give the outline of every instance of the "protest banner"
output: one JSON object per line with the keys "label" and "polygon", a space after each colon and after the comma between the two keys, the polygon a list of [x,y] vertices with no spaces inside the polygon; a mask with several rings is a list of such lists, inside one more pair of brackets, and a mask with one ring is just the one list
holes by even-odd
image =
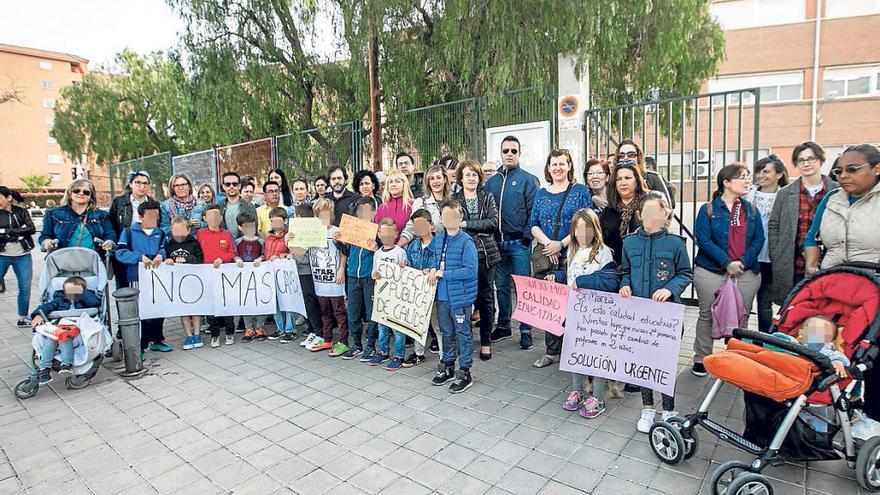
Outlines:
{"label": "protest banner", "polygon": [[360,219],[351,215],[343,214],[340,223],[340,241],[346,243],[364,248],[373,251],[371,247],[371,241],[375,241],[378,230],[378,224]]}
{"label": "protest banner", "polygon": [[372,320],[410,336],[423,345],[426,343],[430,318],[437,285],[428,284],[427,277],[421,270],[389,263],[379,263],[376,268],[381,278],[375,282]]}
{"label": "protest banner", "polygon": [[288,231],[295,236],[287,241],[288,247],[312,248],[310,247],[323,248],[327,248],[327,229],[318,218],[289,218]]}
{"label": "protest banner", "polygon": [[569,294],[569,289],[566,285],[535,278],[514,275],[512,277],[515,283],[517,300],[516,306],[511,317],[515,320],[549,332],[560,337],[564,331],[563,322],[565,321]]}
{"label": "protest banner", "polygon": [[287,259],[269,262],[274,271],[274,279],[276,286],[276,294],[278,305],[280,311],[297,313],[302,315],[306,314],[305,304],[298,273],[296,261]]}
{"label": "protest banner", "polygon": [[138,272],[139,304],[139,315],[141,319],[191,315],[212,315],[214,310],[212,287],[216,282],[217,272],[211,265],[199,264],[179,264],[172,266],[163,264],[157,268],[147,269],[140,263]]}
{"label": "protest banner", "polygon": [[560,370],[594,376],[599,376],[653,389],[671,396],[674,392],[685,306],[670,302],[659,303],[649,299],[635,297],[627,299],[613,293],[588,290],[574,290],[569,297],[560,364]]}
{"label": "protest banner", "polygon": [[267,264],[262,264],[258,267],[254,267],[252,263],[246,263],[240,268],[234,264],[225,264],[216,269],[218,277],[216,284],[212,289],[214,298],[214,316],[261,315],[273,315],[276,311],[276,290],[274,276],[274,270]]}

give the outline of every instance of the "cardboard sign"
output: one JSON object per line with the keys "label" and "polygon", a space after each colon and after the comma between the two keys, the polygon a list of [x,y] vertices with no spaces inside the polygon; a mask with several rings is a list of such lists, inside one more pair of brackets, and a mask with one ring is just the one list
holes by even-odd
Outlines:
{"label": "cardboard sign", "polygon": [[373,251],[375,250],[370,247],[371,241],[375,242],[378,230],[378,224],[360,219],[343,213],[339,227],[341,236],[339,241]]}
{"label": "cardboard sign", "polygon": [[288,231],[294,235],[293,239],[287,241],[288,247],[312,248],[310,247],[323,248],[327,248],[327,228],[323,226],[319,218],[289,218]]}
{"label": "cardboard sign", "polygon": [[516,288],[517,304],[511,317],[515,320],[546,331],[558,336],[562,335],[564,331],[563,323],[566,317],[570,289],[566,285],[535,278],[513,275]]}
{"label": "cardboard sign", "polygon": [[252,263],[245,263],[241,269],[234,264],[223,264],[216,270],[219,277],[218,284],[213,287],[214,305],[213,316],[262,315],[268,315],[276,313],[276,292],[274,272],[270,266],[263,264],[255,268]]}
{"label": "cardboard sign", "polygon": [[390,263],[379,263],[376,268],[381,278],[375,282],[372,321],[407,334],[423,345],[426,343],[431,312],[437,285],[428,284],[427,277],[421,270],[408,267],[403,267]]}
{"label": "cardboard sign", "polygon": [[164,265],[148,270],[140,263],[138,276],[139,300],[139,317],[143,319],[177,316],[204,315],[213,315],[214,303],[212,287],[216,282],[216,270],[209,264],[179,264],[172,266]]}
{"label": "cardboard sign", "polygon": [[306,315],[306,311],[296,261],[292,260],[277,260],[270,263],[274,270],[274,278],[276,286],[276,295],[279,311],[292,312],[302,315]]}
{"label": "cardboard sign", "polygon": [[559,370],[602,377],[653,389],[668,395],[674,394],[680,344],[684,319],[684,305],[668,302],[659,303],[649,299],[635,297],[626,299],[614,293],[588,290],[575,290],[570,294]]}

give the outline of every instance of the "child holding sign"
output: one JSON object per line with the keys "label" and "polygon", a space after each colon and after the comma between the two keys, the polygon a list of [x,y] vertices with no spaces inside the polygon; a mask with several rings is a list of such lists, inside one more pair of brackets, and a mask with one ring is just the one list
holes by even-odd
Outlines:
{"label": "child holding sign", "polygon": [[[136,286],[138,278],[138,265],[142,262],[147,269],[160,264],[165,256],[166,235],[159,227],[160,204],[153,200],[148,200],[138,205],[138,214],[141,219],[122,231],[115,255],[118,261],[127,266],[127,279],[131,284]],[[164,318],[141,319],[141,357],[143,361],[143,352],[149,345],[150,351],[169,352],[173,349],[164,343],[163,326]]]}
{"label": "child holding sign", "polygon": [[[438,235],[431,244],[437,264],[429,273],[428,278],[429,283],[438,285],[437,292],[438,315],[443,341],[443,352],[441,362],[432,383],[439,386],[455,378],[449,389],[451,393],[461,393],[472,385],[470,370],[472,364],[473,342],[471,323],[471,311],[477,295],[478,255],[473,239],[460,228],[462,216],[460,203],[454,200],[448,200],[441,206],[441,219],[445,230]],[[460,370],[454,371],[456,357],[458,358]]]}
{"label": "child holding sign", "polygon": [[[671,300],[680,303],[680,295],[693,279],[693,273],[683,238],[668,232],[667,228],[671,220],[673,212],[665,196],[655,191],[651,191],[642,198],[640,214],[642,225],[637,232],[626,237],[623,243],[621,266],[622,279],[619,294],[627,298],[634,296],[653,299],[658,302]],[[647,433],[655,421],[656,414],[652,389],[641,387],[643,407],[637,426],[638,432]],[[663,411],[661,420],[665,421],[677,415],[674,405],[674,397],[662,394]]]}
{"label": "child holding sign", "polygon": [[[196,237],[203,251],[203,260],[207,263],[212,263],[215,268],[219,268],[222,263],[228,263],[233,261],[236,255],[234,248],[234,242],[230,232],[221,227],[222,215],[220,207],[216,203],[206,207],[204,217],[207,227],[199,230]],[[234,318],[230,316],[208,316],[208,323],[210,327],[211,339],[211,347],[216,348],[220,346],[219,333],[222,326],[225,331],[225,345],[234,345]]]}
{"label": "child holding sign", "polygon": [[[203,253],[200,245],[190,233],[191,221],[184,217],[178,216],[171,221],[170,230],[172,239],[166,245],[167,258],[164,263],[171,265],[183,263],[190,264],[201,264],[203,260]],[[183,346],[184,350],[203,347],[203,343],[200,335],[201,323],[201,316],[180,316],[185,335]]]}
{"label": "child holding sign", "polygon": [[[570,287],[606,291],[616,291],[618,287],[617,269],[611,250],[603,242],[600,220],[592,209],[585,208],[577,211],[571,220],[568,265],[567,272],[557,272],[546,277],[547,280],[562,283],[567,282]],[[579,410],[580,416],[590,419],[597,417],[605,410],[604,394],[605,390],[605,377],[592,377],[594,392],[583,400],[584,375],[571,372],[572,391],[562,406],[565,410],[572,411]]]}
{"label": "child holding sign", "polygon": [[[379,265],[383,263],[400,264],[405,265],[407,257],[405,251],[394,243],[398,236],[397,225],[393,218],[387,217],[380,220],[379,225],[379,236],[382,246],[373,256],[372,279],[381,284],[381,276],[378,270]],[[380,324],[378,328],[377,353],[375,357],[369,361],[369,366],[379,366],[389,360],[389,339],[392,329],[384,325]],[[386,366],[387,371],[396,371],[402,367],[405,349],[405,334],[397,330],[393,330],[394,346],[394,354],[391,360]]]}
{"label": "child holding sign", "polygon": [[[292,259],[285,237],[287,233],[285,225],[288,217],[288,211],[282,207],[274,207],[269,212],[270,229],[266,235],[263,254],[266,259],[273,261],[280,259]],[[293,312],[283,312],[278,308],[273,316],[276,327],[276,333],[270,339],[277,339],[282,343],[289,343],[294,341],[297,336]]]}
{"label": "child holding sign", "polygon": [[[348,279],[347,288],[347,305],[348,323],[352,339],[348,351],[341,357],[345,360],[351,360],[361,356],[360,362],[368,362],[375,357],[377,331],[377,324],[370,319],[372,314],[374,283],[371,273],[373,266],[374,251],[378,248],[373,240],[372,251],[359,246],[344,244],[340,245],[347,258],[346,274]],[[361,197],[354,202],[353,206],[355,214],[360,220],[372,222],[375,214],[375,203],[373,199],[368,197]],[[365,348],[363,344],[363,323],[367,323],[367,340]]]}
{"label": "child holding sign", "polygon": [[[344,355],[348,350],[348,332],[346,308],[344,296],[345,286],[345,270],[346,258],[333,239],[339,229],[332,224],[334,216],[334,203],[327,199],[319,199],[313,206],[314,212],[326,229],[327,248],[308,248],[309,258],[316,292],[321,310],[324,336],[315,338],[305,346],[307,350],[314,352],[332,349],[331,357]],[[339,329],[339,340],[333,344],[333,323],[334,315]],[[288,239],[293,238],[288,232]]]}
{"label": "child holding sign", "polygon": [[[263,252],[264,240],[257,235],[257,218],[249,213],[245,212],[240,214],[235,218],[241,236],[235,240],[236,264],[239,268],[243,267],[244,262],[252,262],[254,267],[258,267],[263,258]],[[264,320],[265,316],[248,315],[243,317],[245,324],[245,332],[241,342],[249,342],[255,339],[265,341],[268,337],[260,322]]]}
{"label": "child holding sign", "polygon": [[[434,255],[431,245],[433,238],[434,226],[431,213],[426,209],[421,208],[415,211],[411,216],[411,220],[414,238],[407,246],[407,263],[410,267],[426,272],[436,266]],[[405,360],[403,366],[407,368],[417,365],[425,361],[425,347],[417,341],[414,344],[414,353]],[[437,315],[437,305],[435,300],[431,313],[431,328],[439,330],[440,326]]]}

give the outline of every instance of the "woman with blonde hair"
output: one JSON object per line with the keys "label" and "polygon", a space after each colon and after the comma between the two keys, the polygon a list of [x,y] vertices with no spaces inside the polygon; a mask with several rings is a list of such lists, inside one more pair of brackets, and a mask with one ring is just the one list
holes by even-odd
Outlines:
{"label": "woman with blonde hair", "polygon": [[[108,213],[97,208],[97,202],[94,185],[88,179],[78,179],[71,182],[61,199],[61,206],[51,209],[46,213],[41,234],[38,241],[43,252],[66,247],[83,247],[95,250],[102,254],[115,246],[117,236],[110,221]],[[96,245],[96,240],[101,242]]]}
{"label": "woman with blonde hair", "polygon": [[386,182],[386,186],[382,197],[383,203],[378,208],[374,218],[377,224],[384,218],[391,218],[395,222],[398,232],[398,236],[395,242],[399,244],[401,240],[400,233],[403,232],[412,212],[413,199],[408,180],[404,174],[400,171],[395,169],[389,173]]}
{"label": "woman with blonde hair", "polygon": [[166,234],[170,236],[170,228],[172,220],[179,217],[184,218],[188,221],[191,233],[195,234],[196,230],[203,226],[202,220],[205,204],[198,200],[193,194],[193,188],[191,180],[184,174],[173,174],[168,182],[169,198],[161,203],[160,227]]}
{"label": "woman with blonde hair", "polygon": [[214,189],[211,185],[206,183],[201,185],[198,190],[197,196],[200,201],[206,205],[210,204],[214,204],[216,201],[216,195]]}

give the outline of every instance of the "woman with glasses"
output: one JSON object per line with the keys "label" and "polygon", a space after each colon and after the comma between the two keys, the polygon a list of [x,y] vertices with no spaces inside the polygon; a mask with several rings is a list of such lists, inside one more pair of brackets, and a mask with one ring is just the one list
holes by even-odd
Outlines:
{"label": "woman with glasses", "polygon": [[32,276],[32,258],[30,252],[34,247],[33,235],[36,231],[34,224],[27,208],[15,204],[25,202],[20,193],[5,186],[0,186],[0,279],[4,278],[11,265],[16,277],[18,287],[17,308],[19,318],[17,323],[18,327],[27,327],[31,323],[28,317],[29,311],[29,304]]}
{"label": "woman with glasses", "polygon": [[[113,199],[109,212],[109,218],[117,239],[122,231],[133,223],[140,220],[137,211],[140,204],[153,198],[148,194],[151,184],[149,172],[142,170],[129,173],[125,192]],[[115,257],[111,260],[117,288],[128,287],[128,282],[126,278],[127,266],[117,261]]]}
{"label": "woman with glasses", "polygon": [[204,226],[202,222],[202,215],[206,205],[194,196],[192,183],[185,174],[175,174],[169,179],[168,188],[171,196],[161,204],[160,227],[170,237],[170,228],[172,220],[178,217],[185,218],[190,224],[190,230],[192,234]]}
{"label": "woman with glasses", "polygon": [[610,176],[610,168],[606,162],[598,159],[591,159],[585,164],[584,175],[584,181],[590,191],[594,210],[599,213],[608,205],[607,192],[607,187]]}
{"label": "woman with glasses", "polygon": [[82,247],[95,250],[102,254],[115,246],[117,235],[110,220],[108,213],[98,209],[94,185],[87,179],[77,179],[70,184],[62,197],[61,206],[49,210],[45,215],[42,231],[38,241],[42,250],[48,252],[56,249],[68,247]]}
{"label": "woman with glasses", "polygon": [[761,277],[758,256],[764,245],[764,233],[760,215],[756,207],[743,198],[748,192],[751,181],[748,168],[739,162],[722,167],[717,176],[717,188],[711,201],[700,208],[695,224],[696,243],[699,249],[695,262],[693,282],[698,297],[699,311],[694,344],[695,357],[692,373],[697,376],[706,376],[703,358],[713,352],[712,327],[713,323],[711,307],[714,302],[716,292],[728,278],[736,279],[746,313],[749,314],[761,283]]}
{"label": "woman with glasses", "polygon": [[825,194],[839,185],[820,171],[825,161],[825,153],[821,146],[816,143],[808,141],[795,147],[792,154],[792,162],[801,176],[778,191],[768,222],[768,252],[772,265],[772,282],[770,286],[770,298],[776,305],[782,305],[786,297],[796,283],[806,276],[806,263],[801,250],[817,208]]}
{"label": "woman with glasses", "polygon": [[672,208],[675,208],[675,200],[674,195],[667,186],[662,177],[654,170],[650,170],[646,167],[645,156],[640,147],[633,140],[622,140],[618,145],[614,164],[616,169],[617,165],[627,164],[635,166],[643,178],[648,189],[658,191],[666,196]]}

